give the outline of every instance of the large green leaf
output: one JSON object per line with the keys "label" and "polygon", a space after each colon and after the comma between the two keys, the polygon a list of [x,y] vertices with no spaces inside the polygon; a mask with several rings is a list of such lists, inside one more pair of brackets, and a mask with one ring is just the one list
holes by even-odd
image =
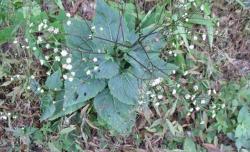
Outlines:
{"label": "large green leaf", "polygon": [[135,105],[136,104],[138,100],[139,90],[139,84],[140,86],[138,79],[131,74],[129,73],[124,73],[119,75],[118,75],[110,79],[108,83],[109,88],[112,95],[123,103],[131,105]]}
{"label": "large green leaf", "polygon": [[59,70],[57,71],[48,77],[45,83],[46,86],[50,89],[54,89],[58,88],[57,89],[61,88],[63,84],[61,78],[61,71]]}
{"label": "large green leaf", "polygon": [[195,144],[191,138],[186,138],[184,142],[184,151],[187,152],[196,152],[196,148]]}
{"label": "large green leaf", "polygon": [[79,109],[83,106],[84,106],[86,101],[94,97],[101,91],[105,88],[106,84],[105,81],[99,80],[90,80],[86,82],[83,82],[80,80],[75,79],[75,80],[71,82],[69,81],[65,81],[65,91],[64,98],[63,100],[56,103],[56,107],[57,107],[56,111],[53,116],[53,117],[49,118],[52,120],[65,115],[73,112]]}
{"label": "large green leaf", "polygon": [[108,90],[109,89],[106,89],[95,97],[94,102],[94,106],[97,112],[99,117],[103,119],[109,126],[109,127],[122,134],[126,134],[130,133],[133,126],[135,122],[135,118],[136,114],[135,111],[134,106],[128,105],[121,102],[117,99],[112,96]]}
{"label": "large green leaf", "polygon": [[95,74],[95,78],[104,78],[108,79],[111,78],[119,73],[119,66],[116,62],[111,60],[110,58],[109,60],[105,60],[99,65],[99,69],[96,71],[99,71]]}

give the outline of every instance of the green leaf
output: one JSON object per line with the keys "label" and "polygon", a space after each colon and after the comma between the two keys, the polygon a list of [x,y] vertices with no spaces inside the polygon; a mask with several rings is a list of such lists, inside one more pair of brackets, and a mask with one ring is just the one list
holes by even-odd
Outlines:
{"label": "green leaf", "polygon": [[111,94],[121,102],[125,104],[134,105],[136,104],[138,100],[139,90],[139,83],[136,77],[135,77],[129,73],[124,73],[114,77],[109,80],[108,84]]}
{"label": "green leaf", "polygon": [[119,73],[119,66],[116,62],[111,60],[110,58],[109,60],[105,60],[101,63],[100,63],[98,72],[95,74],[95,78],[99,78],[100,79],[104,78],[107,79],[111,78]]}
{"label": "green leaf", "polygon": [[112,96],[109,92],[108,89],[106,89],[95,97],[94,102],[94,106],[97,112],[99,117],[102,119],[108,124],[110,128],[115,130],[116,131],[121,134],[128,134],[130,133],[135,122],[135,118],[136,114],[133,106],[128,105],[121,102],[117,99]]}
{"label": "green leaf", "polygon": [[45,83],[46,86],[50,89],[57,89],[61,88],[63,84],[61,78],[61,71],[59,70],[53,73],[53,74],[48,77]]}
{"label": "green leaf", "polygon": [[191,138],[186,138],[184,142],[184,151],[187,152],[196,152],[196,148],[195,144]]}
{"label": "green leaf", "polygon": [[71,82],[67,81],[65,83],[65,89],[64,100],[57,102],[56,105],[57,108],[55,113],[54,114],[50,119],[51,120],[53,120],[57,118],[71,113],[79,109],[86,104],[85,102],[90,99],[94,97],[101,91],[105,88],[106,84],[105,81],[99,80],[88,80],[87,82],[83,82],[79,80],[75,79],[75,80]]}
{"label": "green leaf", "polygon": [[11,38],[12,40],[14,29],[14,27],[6,27],[0,30],[0,45],[10,40]]}

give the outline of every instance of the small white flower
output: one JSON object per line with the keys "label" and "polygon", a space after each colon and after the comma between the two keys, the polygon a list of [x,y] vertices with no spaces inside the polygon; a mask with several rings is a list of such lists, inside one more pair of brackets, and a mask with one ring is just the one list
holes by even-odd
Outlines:
{"label": "small white flower", "polygon": [[19,43],[18,42],[16,38],[13,42],[15,44]]}
{"label": "small white flower", "polygon": [[201,101],[201,104],[205,104],[206,102],[203,98]]}
{"label": "small white flower", "polygon": [[59,61],[58,62],[60,61],[60,57],[59,56],[55,56],[55,61]]}
{"label": "small white flower", "polygon": [[184,20],[187,22],[190,20],[187,18]]}
{"label": "small white flower", "polygon": [[172,55],[173,52],[171,51],[169,51],[169,55]]}
{"label": "small white flower", "polygon": [[31,75],[31,79],[35,79],[35,76],[33,75]]}
{"label": "small white flower", "polygon": [[97,62],[98,60],[95,56],[93,59],[93,62]]}
{"label": "small white flower", "polygon": [[86,75],[91,75],[91,71],[89,70],[87,70],[86,73]]}
{"label": "small white flower", "polygon": [[176,93],[176,89],[173,89],[172,94],[173,95],[177,94]]}
{"label": "small white flower", "polygon": [[150,97],[153,98],[156,96],[155,94],[151,94]]}
{"label": "small white flower", "polygon": [[49,56],[45,56],[45,59],[48,60],[49,60]]}
{"label": "small white flower", "polygon": [[158,102],[157,102],[153,105],[158,106],[161,104]]}
{"label": "small white flower", "polygon": [[29,43],[28,42],[28,40],[29,39],[25,38],[25,42]]}
{"label": "small white flower", "polygon": [[17,115],[15,115],[11,118],[16,119],[17,117]]}
{"label": "small white flower", "polygon": [[48,50],[50,48],[50,44],[46,44],[45,48],[46,47]]}
{"label": "small white flower", "polygon": [[190,45],[189,48],[190,49],[194,49],[194,45]]}
{"label": "small white flower", "polygon": [[67,70],[71,70],[72,69],[72,65],[70,64],[68,64],[66,68]]}
{"label": "small white flower", "polygon": [[216,114],[214,112],[212,115],[212,118],[215,118],[216,116]]}
{"label": "small white flower", "polygon": [[67,64],[63,64],[62,67],[63,69],[67,69]]}
{"label": "small white flower", "polygon": [[40,60],[40,64],[43,65],[44,65],[45,61],[41,59]]}
{"label": "small white flower", "polygon": [[68,76],[67,75],[63,75],[63,79],[66,80],[68,79]]}
{"label": "small white flower", "polygon": [[61,53],[62,56],[64,57],[68,55],[68,52],[66,50],[62,50]]}
{"label": "small white flower", "polygon": [[3,115],[5,116],[1,116],[0,119],[7,120],[7,116]]}
{"label": "small white flower", "polygon": [[193,103],[195,106],[197,101],[195,100],[194,100]]}
{"label": "small white flower", "polygon": [[174,74],[176,74],[176,71],[174,70],[171,72]]}
{"label": "small white flower", "polygon": [[187,100],[191,98],[192,97],[188,94],[186,94],[185,96],[185,100],[186,98]]}
{"label": "small white flower", "polygon": [[223,109],[225,108],[225,104],[223,103],[221,106],[222,110]]}
{"label": "small white flower", "polygon": [[101,30],[99,31],[103,31],[104,30],[103,27],[98,28]]}
{"label": "small white flower", "polygon": [[51,72],[49,71],[46,72],[47,75],[51,75]]}
{"label": "small white flower", "polygon": [[210,88],[207,92],[208,95],[211,95],[211,91]]}
{"label": "small white flower", "polygon": [[68,79],[71,83],[72,82],[74,78],[73,77],[69,77]]}
{"label": "small white flower", "polygon": [[37,40],[39,43],[43,41],[42,37],[40,36],[38,36],[38,40]]}
{"label": "small white flower", "polygon": [[160,100],[163,99],[163,95],[159,95],[156,97]]}
{"label": "small white flower", "polygon": [[216,24],[218,28],[220,26],[220,22],[216,22],[218,23]]}
{"label": "small white flower", "polygon": [[39,91],[42,93],[44,93],[44,90],[42,89]]}
{"label": "small white flower", "polygon": [[71,75],[74,76],[75,76],[75,72],[71,72]]}
{"label": "small white flower", "polygon": [[59,29],[57,28],[54,29],[54,34],[58,34],[59,33]]}
{"label": "small white flower", "polygon": [[92,26],[91,29],[94,30],[95,28],[95,26]]}
{"label": "small white flower", "polygon": [[71,16],[71,14],[70,13],[66,13],[66,15],[69,19]]}
{"label": "small white flower", "polygon": [[54,27],[52,26],[51,25],[48,29],[49,32],[53,32],[54,31]]}
{"label": "small white flower", "polygon": [[197,107],[195,108],[197,112],[198,111],[200,110],[200,107]]}
{"label": "small white flower", "polygon": [[69,26],[71,25],[71,21],[69,19],[66,24]]}
{"label": "small white flower", "polygon": [[33,52],[34,51],[38,49],[35,47],[32,48]]}
{"label": "small white flower", "polygon": [[177,88],[181,87],[180,86],[180,84],[177,84]]}
{"label": "small white flower", "polygon": [[29,86],[28,85],[27,90],[30,90],[32,88]]}
{"label": "small white flower", "polygon": [[82,58],[82,61],[86,62],[88,60],[86,58]]}
{"label": "small white flower", "polygon": [[66,59],[66,63],[70,64],[72,60],[70,57]]}
{"label": "small white flower", "polygon": [[201,124],[205,124],[205,121],[202,120],[200,123]]}
{"label": "small white flower", "polygon": [[49,21],[47,19],[43,19],[43,23],[47,24],[46,23]]}
{"label": "small white flower", "polygon": [[29,27],[33,27],[34,24],[32,23],[30,23]]}
{"label": "small white flower", "polygon": [[198,90],[198,86],[196,85],[193,86],[194,91],[197,91]]}
{"label": "small white flower", "polygon": [[57,102],[55,101],[51,102],[54,104]]}
{"label": "small white flower", "polygon": [[59,51],[58,48],[54,48],[53,50],[55,54],[56,53]]}
{"label": "small white flower", "polygon": [[163,79],[159,77],[160,78],[158,78],[152,81],[154,82],[151,83],[151,87],[152,85],[153,87],[159,84],[163,81]]}
{"label": "small white flower", "polygon": [[96,66],[94,67],[94,71],[97,71],[99,68],[100,67]]}
{"label": "small white flower", "polygon": [[199,38],[195,35],[193,38],[193,40],[197,41],[198,39]]}
{"label": "small white flower", "polygon": [[204,6],[203,3],[200,7],[201,11],[204,11]]}
{"label": "small white flower", "polygon": [[47,24],[44,24],[43,28],[45,29],[49,26]]}
{"label": "small white flower", "polygon": [[174,53],[174,57],[178,56],[177,55],[177,53]]}
{"label": "small white flower", "polygon": [[18,73],[16,76],[19,80],[20,76]]}
{"label": "small white flower", "polygon": [[189,110],[190,112],[194,112],[192,111],[195,109],[191,108]]}
{"label": "small white flower", "polygon": [[206,39],[206,34],[202,34],[202,38],[204,42]]}
{"label": "small white flower", "polygon": [[151,91],[147,91],[146,94],[149,95],[152,93]]}
{"label": "small white flower", "polygon": [[215,89],[213,89],[213,93],[216,94],[217,93]]}
{"label": "small white flower", "polygon": [[185,76],[188,75],[188,71],[186,71],[182,74]]}
{"label": "small white flower", "polygon": [[191,100],[194,100],[196,96],[197,95],[192,95]]}

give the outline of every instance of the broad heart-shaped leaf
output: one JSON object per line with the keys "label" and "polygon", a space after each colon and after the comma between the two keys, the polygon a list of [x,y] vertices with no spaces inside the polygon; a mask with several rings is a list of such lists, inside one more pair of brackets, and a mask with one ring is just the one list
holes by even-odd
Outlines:
{"label": "broad heart-shaped leaf", "polygon": [[109,126],[111,128],[121,134],[129,134],[135,122],[136,113],[135,112],[135,107],[130,105],[125,104],[121,102],[117,99],[113,97],[110,93],[108,89],[105,89],[105,90],[97,95],[94,100],[94,106],[99,117],[105,121]]}
{"label": "broad heart-shaped leaf", "polygon": [[110,89],[110,93],[121,102],[127,104],[132,105],[136,105],[136,104],[138,101],[139,91],[139,87],[140,85],[138,79],[131,74],[127,72],[118,75],[110,79],[108,83],[109,89]]}
{"label": "broad heart-shaped leaf", "polygon": [[151,53],[144,49],[146,48],[139,47],[139,48],[133,51],[129,52],[126,58],[126,59],[132,66],[131,70],[133,74],[140,78],[145,79],[150,79],[158,77],[165,77],[171,74],[173,70],[175,70],[179,68],[175,65],[164,61],[159,57],[159,53]]}
{"label": "broad heart-shaped leaf", "polygon": [[122,43],[123,44],[127,41],[133,43],[136,39],[137,37],[135,33],[129,31],[128,27],[126,26],[124,18],[118,10],[111,7],[103,0],[98,0],[96,4],[96,15],[93,21],[93,26],[95,26],[94,36],[93,40],[96,44],[99,43],[98,48],[100,49],[109,47],[110,45],[114,46],[116,42]]}
{"label": "broad heart-shaped leaf", "polygon": [[99,68],[96,73],[95,76],[95,78],[99,78],[100,79],[104,78],[108,79],[111,78],[119,73],[119,66],[116,62],[111,60],[111,59],[107,60],[104,60],[101,64],[100,62]]}
{"label": "broad heart-shaped leaf", "polygon": [[48,77],[45,83],[46,86],[50,89],[54,89],[58,88],[57,89],[61,88],[61,87],[63,84],[61,78],[61,71],[59,70],[57,71]]}
{"label": "broad heart-shaped leaf", "polygon": [[84,105],[86,101],[94,97],[105,88],[106,84],[105,81],[99,80],[89,80],[86,82],[81,82],[81,80],[75,79],[71,82],[69,81],[65,81],[65,87],[64,100],[60,102],[56,103],[57,110],[56,111],[53,116],[53,117],[49,118],[52,120],[65,115],[73,112],[79,109]]}

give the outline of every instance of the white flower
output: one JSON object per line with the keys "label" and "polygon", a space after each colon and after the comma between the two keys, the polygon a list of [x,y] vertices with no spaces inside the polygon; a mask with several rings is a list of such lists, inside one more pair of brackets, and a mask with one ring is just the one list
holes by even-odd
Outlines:
{"label": "white flower", "polygon": [[201,124],[205,124],[205,121],[202,120],[200,123]]}
{"label": "white flower", "polygon": [[86,75],[91,75],[91,71],[89,70],[87,70],[86,73]]}
{"label": "white flower", "polygon": [[157,102],[153,105],[158,106],[161,104],[158,102]]}
{"label": "white flower", "polygon": [[68,64],[66,68],[67,70],[71,70],[72,69],[72,65],[70,64]]}
{"label": "white flower", "polygon": [[195,100],[194,100],[193,103],[195,106],[197,101]]}
{"label": "white flower", "polygon": [[72,60],[70,57],[66,59],[66,63],[70,64]]}
{"label": "white flower", "polygon": [[97,62],[98,60],[95,56],[93,59],[93,62]]}
{"label": "white flower", "polygon": [[193,38],[193,40],[197,41],[198,39],[199,38],[195,35]]}
{"label": "white flower", "polygon": [[27,90],[30,90],[32,88],[29,86],[28,85]]}
{"label": "white flower", "polygon": [[189,48],[190,49],[194,49],[194,45],[190,45]]}
{"label": "white flower", "polygon": [[67,69],[67,64],[63,64],[62,67],[63,69]]}
{"label": "white flower", "polygon": [[42,89],[39,91],[42,93],[44,93],[44,90]]}
{"label": "white flower", "polygon": [[35,47],[33,47],[32,50],[34,50],[34,51],[38,49]]}
{"label": "white flower", "polygon": [[41,36],[38,36],[37,43],[38,44],[40,44],[43,40]]}
{"label": "white flower", "polygon": [[158,78],[152,81],[154,82],[151,83],[151,87],[152,85],[153,87],[159,84],[163,81],[163,79],[159,77],[160,78]]}
{"label": "white flower", "polygon": [[44,24],[43,28],[45,29],[49,26],[47,24]]}
{"label": "white flower", "polygon": [[197,91],[198,90],[198,86],[196,85],[193,86],[194,91]]}
{"label": "white flower", "polygon": [[213,93],[216,94],[217,93],[215,89],[213,89]]}
{"label": "white flower", "polygon": [[0,119],[7,120],[7,116],[3,115],[5,116],[1,116]]}
{"label": "white flower", "polygon": [[40,60],[41,65],[44,65],[45,61],[41,59]]}
{"label": "white flower", "polygon": [[149,95],[152,93],[151,91],[147,91],[146,94]]}
{"label": "white flower", "polygon": [[66,16],[70,18],[71,16],[71,14],[70,13],[66,13]]}
{"label": "white flower", "polygon": [[58,48],[54,48],[53,50],[55,54],[56,53],[58,52]]}
{"label": "white flower", "polygon": [[101,30],[99,31],[103,31],[104,30],[103,27],[98,28]]}
{"label": "white flower", "polygon": [[94,67],[94,71],[97,71],[99,68],[100,67],[96,66]]}
{"label": "white flower", "polygon": [[172,94],[173,95],[177,94],[176,93],[176,89],[173,89]]}
{"label": "white flower", "polygon": [[59,56],[55,56],[55,61],[59,61],[58,62],[60,61],[60,57]]}
{"label": "white flower", "polygon": [[221,106],[222,110],[223,109],[225,108],[225,104],[223,103]]}
{"label": "white flower", "polygon": [[212,118],[215,118],[216,116],[216,114],[214,112],[212,115]]}
{"label": "white flower", "polygon": [[33,27],[34,24],[32,23],[30,23],[29,27]]}
{"label": "white flower", "polygon": [[184,20],[187,22],[190,20],[187,18]]}
{"label": "white flower", "polygon": [[177,88],[181,87],[180,86],[180,84],[177,84]]}
{"label": "white flower", "polygon": [[186,98],[187,100],[191,98],[192,97],[188,94],[186,94],[185,96],[185,100]]}
{"label": "white flower", "polygon": [[191,108],[189,110],[190,112],[194,112],[192,111],[195,109]]}
{"label": "white flower", "polygon": [[177,55],[177,53],[174,53],[174,57],[178,56]]}
{"label": "white flower", "polygon": [[54,29],[54,34],[58,34],[59,33],[59,29],[57,28]]}
{"label": "white flower", "polygon": [[86,62],[88,60],[86,58],[82,58],[82,61]]}
{"label": "white flower", "polygon": [[49,60],[49,56],[45,56],[45,59],[48,60]]}
{"label": "white flower", "polygon": [[31,75],[31,79],[35,79],[35,76],[33,75]]}
{"label": "white flower", "polygon": [[188,71],[185,71],[183,75],[186,76],[188,73]]}
{"label": "white flower", "polygon": [[46,23],[49,21],[47,19],[43,19],[43,22]]}
{"label": "white flower", "polygon": [[71,25],[71,21],[69,19],[66,24],[69,26]]}
{"label": "white flower", "polygon": [[38,31],[41,31],[44,24],[42,23],[41,22],[38,26]]}
{"label": "white flower", "polygon": [[62,56],[64,57],[68,55],[68,54],[66,50],[62,50],[61,53]]}
{"label": "white flower", "polygon": [[194,100],[196,96],[197,95],[192,95],[191,100]]}
{"label": "white flower", "polygon": [[169,51],[169,55],[172,55],[173,52],[171,51]]}
{"label": "white flower", "polygon": [[92,26],[91,29],[94,30],[95,28],[95,26]]}
{"label": "white flower", "polygon": [[211,91],[210,88],[207,92],[208,95],[211,95]]}
{"label": "white flower", "polygon": [[201,11],[204,11],[204,6],[203,3],[200,7]]}
{"label": "white flower", "polygon": [[171,72],[174,74],[176,74],[176,71],[174,70]]}
{"label": "white flower", "polygon": [[159,95],[156,97],[160,100],[163,99],[163,95]]}
{"label": "white flower", "polygon": [[75,76],[75,72],[71,72],[71,75],[74,76]]}
{"label": "white flower", "polygon": [[200,107],[197,107],[195,108],[197,112],[198,111],[200,110]]}
{"label": "white flower", "polygon": [[19,43],[18,42],[16,38],[13,42],[15,44]]}
{"label": "white flower", "polygon": [[67,80],[68,78],[68,76],[67,75],[63,75],[63,79]]}
{"label": "white flower", "polygon": [[53,32],[54,31],[54,27],[52,26],[51,25],[48,29],[49,32]]}
{"label": "white flower", "polygon": [[201,104],[205,104],[206,102],[203,98],[201,101]]}
{"label": "white flower", "polygon": [[68,79],[71,83],[73,81],[73,77],[69,77]]}
{"label": "white flower", "polygon": [[151,94],[150,97],[153,98],[156,96],[155,94]]}
{"label": "white flower", "polygon": [[51,72],[49,71],[46,72],[47,75],[51,75]]}
{"label": "white flower", "polygon": [[206,39],[206,34],[202,34],[202,38],[204,42]]}
{"label": "white flower", "polygon": [[28,42],[28,40],[29,39],[25,38],[25,42],[29,43]]}

